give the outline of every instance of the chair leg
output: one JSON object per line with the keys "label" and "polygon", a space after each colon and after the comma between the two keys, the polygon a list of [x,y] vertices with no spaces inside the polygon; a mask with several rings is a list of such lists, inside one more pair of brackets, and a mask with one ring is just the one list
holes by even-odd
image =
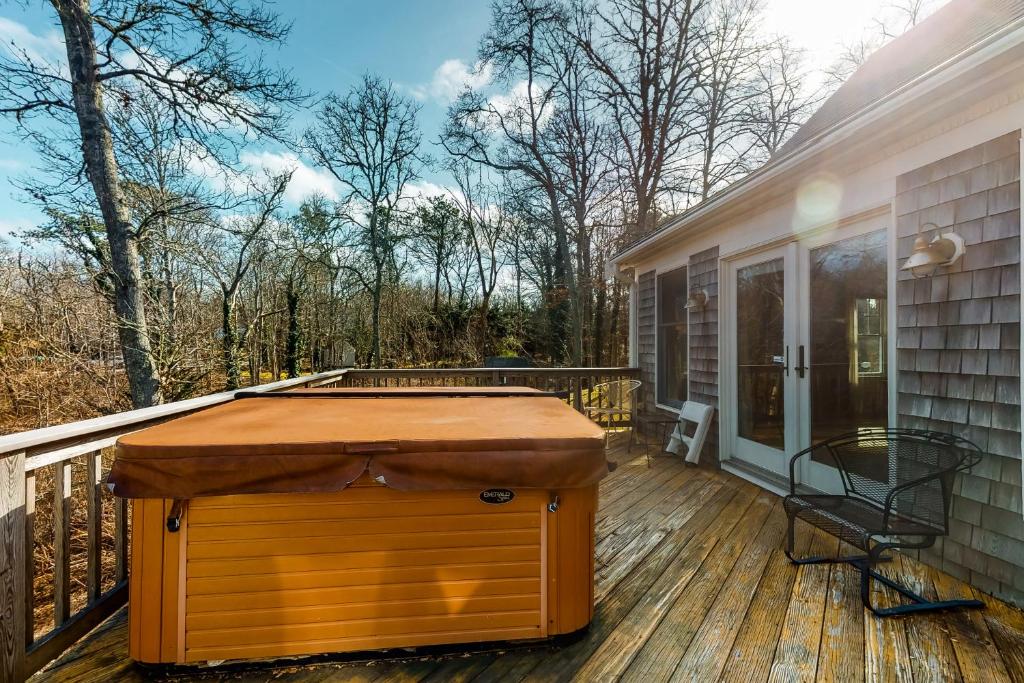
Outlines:
{"label": "chair leg", "polygon": [[[924,612],[961,608],[978,608],[986,606],[982,601],[971,599],[959,599],[940,601],[931,601],[915,593],[906,587],[873,570],[870,554],[866,559],[850,562],[861,570],[861,596],[864,606],[876,616],[880,617],[895,616]],[[886,608],[875,607],[871,599],[871,579],[878,581],[911,601],[910,603]]]}

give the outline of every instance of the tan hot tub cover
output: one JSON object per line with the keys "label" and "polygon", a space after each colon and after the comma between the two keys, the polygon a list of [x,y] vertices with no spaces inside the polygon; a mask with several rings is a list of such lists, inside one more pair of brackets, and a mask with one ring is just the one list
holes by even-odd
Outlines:
{"label": "tan hot tub cover", "polygon": [[245,493],[329,492],[341,490],[367,471],[377,481],[398,490],[483,489],[493,487],[558,489],[591,486],[607,474],[603,430],[558,398],[531,390],[459,389],[417,390],[307,390],[242,398],[121,437],[116,444],[116,459],[107,481],[115,495],[131,498],[188,498]]}

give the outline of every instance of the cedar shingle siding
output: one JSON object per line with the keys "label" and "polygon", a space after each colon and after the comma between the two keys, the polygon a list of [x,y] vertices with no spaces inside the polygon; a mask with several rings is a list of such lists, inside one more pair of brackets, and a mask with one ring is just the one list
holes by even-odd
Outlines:
{"label": "cedar shingle siding", "polygon": [[703,462],[718,462],[718,443],[719,439],[717,414],[718,402],[718,263],[719,249],[717,246],[690,256],[688,273],[690,292],[705,290],[708,296],[707,304],[703,310],[689,312],[689,396],[691,400],[716,407],[715,416],[701,455]]}
{"label": "cedar shingle siding", "polygon": [[898,252],[900,263],[910,254],[918,226],[929,222],[962,235],[968,251],[958,264],[929,278],[916,279],[900,270],[897,285],[898,413],[900,425],[961,433],[987,453],[979,466],[959,478],[955,487],[950,536],[920,554],[921,559],[996,595],[1024,604],[1024,519],[1021,514],[1020,355],[1020,247],[1019,132],[1014,132],[897,177],[896,201]]}
{"label": "cedar shingle siding", "polygon": [[653,409],[655,398],[654,390],[655,384],[655,343],[656,271],[650,271],[639,275],[638,280],[637,344],[638,342],[637,358],[641,373],[643,403],[647,409]]}

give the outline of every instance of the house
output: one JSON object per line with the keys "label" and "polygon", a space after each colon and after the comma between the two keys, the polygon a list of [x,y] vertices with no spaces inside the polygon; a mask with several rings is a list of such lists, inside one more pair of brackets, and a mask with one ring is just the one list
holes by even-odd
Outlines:
{"label": "house", "polygon": [[[778,493],[788,486],[789,455],[825,437],[865,427],[886,425],[952,431],[971,439],[986,453],[982,462],[955,484],[951,535],[919,558],[996,595],[1024,605],[1024,520],[1022,516],[1020,294],[1021,131],[1024,117],[1024,0],[954,0],[910,31],[879,50],[827,101],[764,167],[672,220],[615,256],[610,268],[632,284],[631,362],[641,367],[646,405],[666,410],[689,398],[717,407],[717,439],[710,439],[702,459]],[[805,484],[826,488],[836,470],[812,461],[796,473]],[[920,257],[951,264],[905,270],[918,238]],[[692,294],[698,305],[684,306]]]}

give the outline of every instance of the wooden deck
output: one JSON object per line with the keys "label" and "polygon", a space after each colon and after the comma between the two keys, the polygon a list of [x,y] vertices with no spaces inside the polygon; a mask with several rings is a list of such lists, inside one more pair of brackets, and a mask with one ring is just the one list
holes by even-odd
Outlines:
{"label": "wooden deck", "polygon": [[[277,666],[240,671],[210,671],[183,677],[187,680],[302,681],[343,681],[670,680],[790,681],[795,680],[947,680],[1024,681],[1024,613],[989,597],[985,610],[879,620],[865,613],[859,598],[859,577],[846,565],[791,566],[781,551],[786,522],[779,498],[727,473],[685,466],[676,459],[654,458],[650,470],[642,457],[624,463],[602,483],[598,523],[596,615],[588,634],[571,645],[398,660]],[[157,677],[128,660],[126,618],[124,609],[32,680],[91,681],[138,681]],[[975,595],[975,591],[959,581],[900,555],[884,571],[899,574],[925,596]],[[804,526],[798,536],[799,547],[818,555],[837,551],[837,539]],[[613,452],[626,460],[620,445]],[[886,588],[881,600],[893,599]]]}

